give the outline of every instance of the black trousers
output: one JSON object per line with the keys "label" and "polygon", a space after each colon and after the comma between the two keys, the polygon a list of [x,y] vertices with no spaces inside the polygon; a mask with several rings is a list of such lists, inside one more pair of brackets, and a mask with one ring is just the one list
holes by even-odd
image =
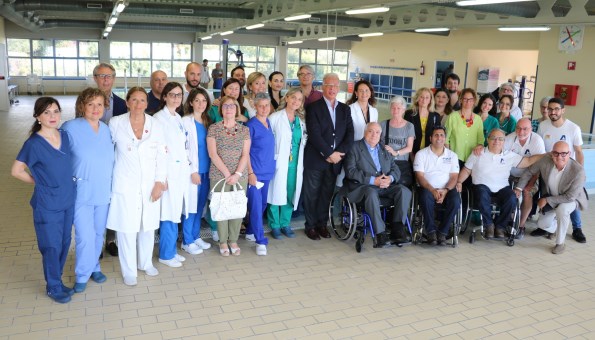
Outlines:
{"label": "black trousers", "polygon": [[328,209],[334,190],[337,175],[333,171],[333,167],[331,163],[323,170],[304,169],[303,181],[301,195],[303,197],[304,213],[306,221],[305,226],[306,230],[319,227],[326,227],[328,219]]}

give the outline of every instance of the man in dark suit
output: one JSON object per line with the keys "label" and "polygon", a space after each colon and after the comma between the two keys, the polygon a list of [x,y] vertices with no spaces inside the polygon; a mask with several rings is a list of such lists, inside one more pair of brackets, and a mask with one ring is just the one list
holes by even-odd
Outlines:
{"label": "man in dark suit", "polygon": [[343,158],[349,151],[353,143],[353,124],[349,107],[343,103],[338,102],[336,98],[339,88],[339,79],[336,74],[331,73],[324,75],[322,88],[324,97],[306,106],[306,127],[308,134],[308,138],[304,153],[304,171],[302,193],[304,201],[304,212],[306,220],[305,227],[306,235],[313,240],[318,240],[322,237],[327,238],[331,237],[326,227],[328,219],[328,207],[334,190],[336,178],[341,169]]}
{"label": "man in dark suit", "polygon": [[355,142],[345,161],[346,180],[344,184],[348,191],[347,198],[355,203],[364,200],[365,211],[370,215],[376,235],[376,245],[381,247],[390,243],[385,231],[385,225],[380,208],[380,198],[389,198],[395,207],[392,216],[391,229],[398,233],[402,230],[412,198],[412,193],[408,188],[398,183],[400,172],[398,166],[393,160],[393,156],[379,143],[382,130],[378,123],[372,122],[367,125],[363,139]]}
{"label": "man in dark suit", "polygon": [[[128,112],[127,106],[125,101],[112,92],[112,88],[114,84],[116,75],[116,70],[111,64],[105,63],[100,63],[93,69],[93,76],[98,88],[109,98],[109,107],[104,108],[104,115],[100,120],[107,124],[111,118]],[[106,234],[106,250],[113,256],[118,256],[118,249],[115,240],[116,236],[114,230],[107,229]]]}

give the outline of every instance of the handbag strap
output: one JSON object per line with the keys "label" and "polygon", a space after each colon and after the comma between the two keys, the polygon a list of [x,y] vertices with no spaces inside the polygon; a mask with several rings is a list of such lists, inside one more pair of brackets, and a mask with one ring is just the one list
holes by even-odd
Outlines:
{"label": "handbag strap", "polygon": [[[223,178],[216,183],[211,190],[211,192],[215,192],[216,187],[220,184],[219,183],[224,182],[222,186],[220,192],[224,192],[225,188],[225,182],[224,181],[227,179]],[[238,186],[239,188],[239,190],[243,190],[243,188],[239,182],[236,182],[233,186],[233,191],[238,191]]]}

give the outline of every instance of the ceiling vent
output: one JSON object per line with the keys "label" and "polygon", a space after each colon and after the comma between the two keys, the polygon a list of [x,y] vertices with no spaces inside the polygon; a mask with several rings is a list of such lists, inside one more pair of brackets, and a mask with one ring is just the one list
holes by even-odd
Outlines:
{"label": "ceiling vent", "polygon": [[194,14],[194,9],[190,9],[180,8],[179,12],[181,13],[179,14]]}
{"label": "ceiling vent", "polygon": [[98,3],[87,3],[87,8],[90,9],[102,9],[102,4]]}

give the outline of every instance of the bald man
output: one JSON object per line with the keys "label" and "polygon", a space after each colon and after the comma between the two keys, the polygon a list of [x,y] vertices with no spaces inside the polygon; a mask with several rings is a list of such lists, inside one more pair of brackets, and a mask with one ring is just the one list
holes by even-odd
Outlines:
{"label": "bald man", "polygon": [[570,222],[570,214],[576,209],[583,210],[587,208],[587,199],[584,187],[586,176],[583,166],[578,162],[570,157],[571,153],[569,145],[563,141],[558,141],[553,146],[551,153],[533,165],[524,173],[519,182],[520,187],[526,186],[532,176],[539,175],[543,178],[542,195],[537,204],[542,214],[538,221],[538,227],[550,233],[556,233],[556,243],[552,250],[552,254],[562,254],[565,249],[565,238]]}
{"label": "bald man", "polygon": [[184,98],[183,102],[185,102],[189,94],[192,89],[199,88],[203,88],[208,93],[211,103],[214,101],[214,97],[212,93],[207,90],[200,85],[201,77],[203,70],[203,66],[196,62],[190,62],[187,66],[184,75],[187,83],[183,84]]}
{"label": "bald man", "polygon": [[161,94],[165,86],[168,82],[167,74],[164,71],[158,70],[151,73],[150,84],[151,90],[148,94],[148,106],[146,112],[150,114],[155,113],[158,109],[160,102]]}

